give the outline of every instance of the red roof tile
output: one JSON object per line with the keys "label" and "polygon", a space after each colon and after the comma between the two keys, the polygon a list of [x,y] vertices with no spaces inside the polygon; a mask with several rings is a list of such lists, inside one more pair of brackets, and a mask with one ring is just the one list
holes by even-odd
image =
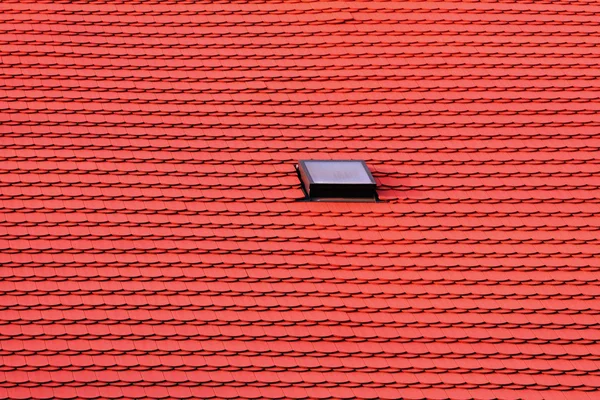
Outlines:
{"label": "red roof tile", "polygon": [[[585,0],[356,2],[268,1],[11,0],[2,3],[0,26],[0,397],[15,399],[518,399],[593,399],[600,388],[599,230],[600,158],[598,6]],[[377,181],[380,203],[306,203],[294,167],[298,159],[365,159]]]}

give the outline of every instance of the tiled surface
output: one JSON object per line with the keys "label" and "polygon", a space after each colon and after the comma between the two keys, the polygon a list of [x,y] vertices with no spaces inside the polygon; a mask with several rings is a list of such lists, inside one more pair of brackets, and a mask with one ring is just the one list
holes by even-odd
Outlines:
{"label": "tiled surface", "polygon": [[[598,399],[600,379],[600,7],[596,2],[563,0],[359,2],[277,1],[3,1],[0,17],[0,398],[21,399],[401,399]],[[296,159],[366,159],[379,184],[380,204],[305,203],[294,170]]]}

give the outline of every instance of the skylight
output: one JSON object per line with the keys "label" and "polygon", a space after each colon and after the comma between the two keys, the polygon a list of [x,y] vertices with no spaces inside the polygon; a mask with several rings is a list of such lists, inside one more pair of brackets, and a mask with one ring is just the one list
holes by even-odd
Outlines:
{"label": "skylight", "polygon": [[345,200],[376,200],[376,183],[367,166],[364,161],[356,160],[300,160],[298,166],[299,173],[305,192],[310,200],[334,200],[338,201]]}

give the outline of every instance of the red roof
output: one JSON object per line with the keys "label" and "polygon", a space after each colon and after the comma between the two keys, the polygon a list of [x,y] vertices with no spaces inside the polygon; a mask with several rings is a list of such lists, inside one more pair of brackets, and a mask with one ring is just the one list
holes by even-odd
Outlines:
{"label": "red roof", "polygon": [[[433,2],[339,2],[254,0],[208,1],[22,1],[3,1],[0,22],[0,398],[23,399],[400,399],[597,399],[600,386],[600,78],[600,6],[585,0]],[[299,159],[365,159],[378,182],[380,203],[305,203],[294,167]]]}

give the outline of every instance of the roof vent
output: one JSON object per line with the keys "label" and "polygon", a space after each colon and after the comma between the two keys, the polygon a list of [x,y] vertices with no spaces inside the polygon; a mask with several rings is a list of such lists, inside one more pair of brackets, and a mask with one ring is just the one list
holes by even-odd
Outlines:
{"label": "roof vent", "polygon": [[314,201],[376,201],[376,183],[365,162],[360,160],[300,160],[298,166],[298,172],[308,199]]}

